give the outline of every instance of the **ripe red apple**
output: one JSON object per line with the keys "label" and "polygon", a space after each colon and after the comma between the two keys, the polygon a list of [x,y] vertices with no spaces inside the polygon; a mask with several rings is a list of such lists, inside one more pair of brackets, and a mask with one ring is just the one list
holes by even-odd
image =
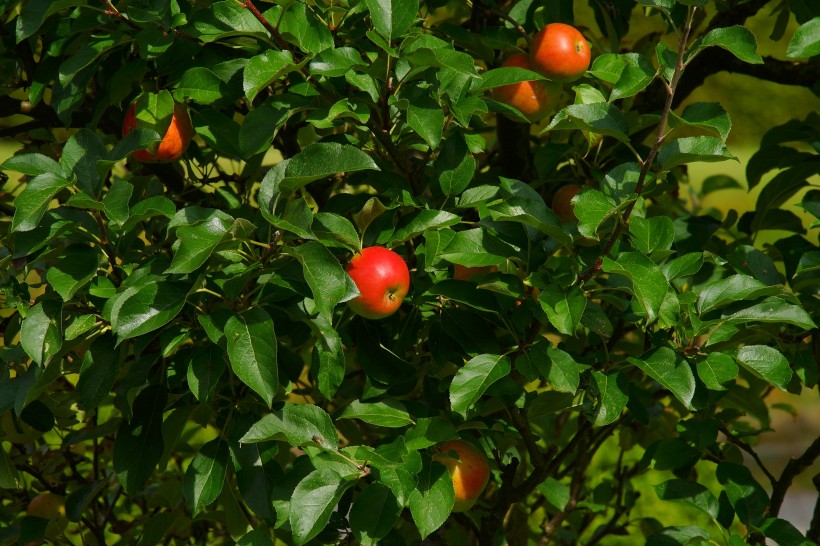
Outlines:
{"label": "ripe red apple", "polygon": [[[451,477],[455,494],[455,500],[453,512],[462,512],[470,509],[474,504],[485,488],[489,479],[490,471],[489,463],[484,453],[472,444],[464,440],[455,440],[442,443],[437,446],[437,453],[433,458],[447,467]],[[450,454],[451,450],[457,454],[457,458]]]}
{"label": "ripe red apple", "polygon": [[529,59],[534,70],[553,80],[563,82],[572,82],[581,77],[589,67],[591,56],[589,44],[580,32],[573,26],[561,23],[551,23],[542,28],[534,37],[531,46]]}
{"label": "ripe red apple", "polygon": [[408,268],[404,260],[396,253],[384,247],[367,247],[355,255],[348,264],[346,270],[358,288],[361,295],[349,302],[349,306],[356,314],[369,319],[381,319],[391,315],[397,311],[409,289],[410,277]]}
{"label": "ripe red apple", "polygon": [[[172,162],[180,158],[185,152],[190,143],[193,133],[193,126],[186,107],[179,103],[175,103],[171,122],[154,155],[148,150],[140,150],[133,153],[132,157],[143,163],[154,162]],[[136,116],[136,100],[129,109],[123,121],[122,133],[123,138],[139,125]]]}
{"label": "ripe red apple", "polygon": [[455,264],[454,267],[454,279],[459,280],[471,281],[476,277],[499,271],[496,266],[481,266],[471,267]]}
{"label": "ripe red apple", "polygon": [[[494,99],[514,107],[523,113],[529,121],[534,122],[540,120],[554,109],[560,95],[561,87],[559,83],[551,81],[525,81],[517,83],[501,86],[493,89],[492,95]],[[501,67],[516,67],[534,70],[527,55],[522,53],[512,55],[502,63]]]}
{"label": "ripe red apple", "polygon": [[577,218],[574,212],[574,207],[570,201],[581,191],[582,187],[577,184],[568,184],[558,189],[553,196],[552,207],[554,211],[561,221],[563,223],[577,222]]}

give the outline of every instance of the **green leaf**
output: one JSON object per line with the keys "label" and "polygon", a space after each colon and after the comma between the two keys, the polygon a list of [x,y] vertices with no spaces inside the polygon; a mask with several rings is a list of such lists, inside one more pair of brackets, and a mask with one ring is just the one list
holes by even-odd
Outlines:
{"label": "green leaf", "polygon": [[662,500],[675,502],[694,507],[714,518],[718,515],[718,502],[716,497],[705,487],[698,483],[682,479],[672,479],[654,486],[655,491],[658,497]]}
{"label": "green leaf", "polygon": [[426,448],[442,442],[459,438],[458,437],[457,431],[451,422],[440,417],[434,417],[430,418],[419,418],[414,426],[404,433],[405,444],[408,450],[418,450]]}
{"label": "green leaf", "polygon": [[114,337],[109,332],[96,339],[85,353],[81,367],[76,387],[77,397],[84,410],[90,412],[99,406],[112,390],[118,373],[119,354],[115,347]]}
{"label": "green leaf", "polygon": [[659,347],[640,357],[628,357],[629,362],[635,365],[674,394],[687,408],[691,409],[695,392],[696,384],[693,372],[688,362],[679,354],[669,347]]}
{"label": "green leaf", "polygon": [[737,376],[739,369],[733,358],[723,353],[709,353],[706,358],[698,361],[696,365],[698,376],[709,389],[720,391],[727,389],[722,385],[733,379]]}
{"label": "green leaf", "polygon": [[700,193],[701,195],[705,196],[712,193],[728,189],[744,189],[738,181],[731,177],[724,175],[714,175],[706,178],[703,182]]}
{"label": "green leaf", "polygon": [[612,423],[619,418],[629,399],[627,393],[628,389],[625,375],[615,372],[607,374],[602,372],[594,371],[590,374],[597,390],[598,402],[595,408],[593,424],[596,426],[604,426]]}
{"label": "green leaf", "polygon": [[164,446],[162,431],[162,417],[167,400],[167,393],[161,385],[151,385],[140,392],[133,404],[133,415],[130,421],[123,421],[117,433],[113,448],[113,467],[124,490],[131,496],[139,492],[145,487],[147,481],[154,473],[155,468],[163,454]]}
{"label": "green leaf", "polygon": [[318,19],[311,7],[302,2],[294,2],[287,4],[284,14],[280,13],[280,8],[277,6],[264,13],[269,21],[279,21],[279,30],[285,39],[299,47],[304,52],[314,55],[329,48],[334,46],[334,39],[326,23]]}
{"label": "green leaf", "polygon": [[695,137],[684,137],[673,140],[662,147],[658,155],[659,164],[663,170],[668,170],[676,166],[698,161],[709,162],[723,161],[729,159],[737,159],[728,150],[720,138],[708,136],[697,136]]}
{"label": "green leaf", "polygon": [[786,358],[781,352],[772,347],[761,345],[747,345],[737,350],[735,357],[739,364],[757,376],[785,391],[792,377],[792,371]]}
{"label": "green leaf", "polygon": [[260,307],[252,307],[245,313],[233,316],[226,321],[225,332],[229,361],[234,372],[238,378],[260,396],[270,408],[278,388],[277,344],[273,321],[266,311]]}
{"label": "green leaf", "polygon": [[560,392],[568,392],[574,394],[577,392],[580,382],[580,373],[582,370],[578,364],[568,353],[549,344],[546,344],[546,355],[533,354],[537,358],[536,365],[542,375],[548,379],[555,389]]}
{"label": "green leaf", "polygon": [[314,370],[319,369],[316,373],[319,390],[328,400],[332,399],[344,380],[345,372],[345,350],[340,336],[333,327],[329,318],[318,315],[310,321],[316,335],[316,341],[314,346],[312,366]]}
{"label": "green leaf", "polygon": [[356,49],[349,47],[341,47],[337,48],[330,48],[323,51],[311,60],[309,66],[311,73],[321,75],[328,77],[336,77],[344,75],[355,68],[359,68],[366,65],[365,61]]}
{"label": "green leaf", "polygon": [[673,221],[668,217],[662,216],[648,218],[634,217],[630,219],[629,230],[631,236],[630,240],[635,247],[646,256],[650,256],[654,252],[660,250],[669,250],[674,242],[674,226]]}
{"label": "green leaf", "polygon": [[710,541],[710,537],[709,533],[700,527],[692,526],[673,526],[671,527],[666,527],[648,536],[646,541],[645,546],[684,546],[697,540],[701,543]]}
{"label": "green leaf", "polygon": [[587,300],[584,294],[578,286],[571,287],[567,293],[556,284],[550,284],[540,292],[538,300],[552,325],[561,333],[567,335],[573,335],[579,324],[586,308]]}
{"label": "green leaf", "polygon": [[330,177],[343,172],[348,173],[364,170],[379,170],[372,157],[360,149],[350,145],[346,145],[333,142],[319,142],[310,145],[290,159],[285,170],[285,176],[279,187],[279,191],[286,193],[292,192],[310,182],[323,178]]}
{"label": "green leaf", "polygon": [[20,331],[20,344],[27,355],[35,362],[44,367],[50,362],[51,358],[59,352],[63,344],[62,331],[62,305],[55,300],[45,300],[31,307],[22,323]]}
{"label": "green leaf", "polygon": [[87,4],[89,0],[32,0],[23,4],[16,26],[15,36],[17,44],[33,35],[37,32],[44,21],[50,16],[62,10],[76,6],[83,6]]}
{"label": "green leaf", "polygon": [[538,492],[543,494],[546,499],[549,503],[560,511],[564,511],[570,500],[571,492],[569,485],[560,482],[553,478],[548,478],[536,487]]}
{"label": "green leaf", "polygon": [[326,244],[330,242],[337,243],[350,250],[356,251],[361,250],[361,245],[358,233],[352,223],[346,218],[333,213],[325,212],[318,212],[313,218],[311,229],[318,239]]}
{"label": "green leaf", "polygon": [[419,8],[419,0],[366,0],[366,4],[369,11],[373,25],[378,32],[389,42],[390,42],[403,35],[414,24]]}
{"label": "green leaf", "polygon": [[709,327],[716,323],[721,322],[732,324],[751,322],[785,323],[792,324],[806,330],[810,330],[816,327],[815,323],[807,312],[798,304],[790,303],[783,299],[776,297],[769,297],[756,304],[734,312],[730,309],[722,314],[720,318],[703,323],[704,327]]}
{"label": "green leaf", "polygon": [[129,200],[131,199],[134,189],[133,185],[129,182],[122,180],[117,180],[110,188],[102,200],[103,209],[107,217],[115,224],[122,224],[128,219],[129,213]]}
{"label": "green leaf", "polygon": [[342,495],[352,483],[345,482],[337,473],[329,469],[318,469],[307,475],[296,487],[291,498],[291,506],[289,520],[294,542],[298,546],[306,543],[320,533],[327,524]]}
{"label": "green leaf", "polygon": [[763,296],[779,294],[782,288],[767,286],[749,275],[737,274],[709,284],[706,288],[702,290],[698,298],[698,309],[702,315],[714,309],[735,301],[754,300]]}
{"label": "green leaf", "polygon": [[45,212],[49,207],[51,201],[58,192],[70,184],[68,180],[49,172],[37,176],[27,182],[23,190],[14,200],[15,211],[10,230],[11,232],[30,231],[37,227]]}
{"label": "green leaf", "polygon": [[417,477],[417,485],[410,495],[409,504],[411,515],[422,537],[425,538],[440,527],[447,520],[454,505],[455,497],[452,481],[447,469],[443,464],[436,462],[425,456],[423,460],[423,466]]}
{"label": "green leaf", "polygon": [[293,249],[293,254],[302,266],[305,279],[311,289],[315,301],[320,314],[329,320],[336,305],[342,300],[346,293],[346,274],[338,261],[324,245],[314,241],[310,241]]}
{"label": "green leaf", "polygon": [[391,428],[399,428],[414,424],[414,422],[405,406],[401,401],[393,399],[386,399],[378,402],[362,402],[359,400],[355,400],[339,415],[338,419],[357,419],[373,425]]}
{"label": "green leaf", "polygon": [[135,203],[130,209],[128,218],[122,226],[122,232],[126,233],[139,223],[153,217],[162,216],[171,219],[177,211],[174,203],[166,197],[162,196],[153,196]]}
{"label": "green leaf", "polygon": [[206,403],[210,401],[213,394],[219,385],[220,380],[226,368],[223,357],[223,353],[214,343],[207,346],[197,346],[192,350],[187,370],[187,380],[190,390],[199,401]]}
{"label": "green leaf", "polygon": [[70,171],[66,172],[61,164],[50,157],[39,153],[28,153],[13,156],[6,160],[0,167],[4,171],[15,171],[28,176],[35,177],[43,174],[50,173],[59,178],[68,179],[72,176]]}
{"label": "green leaf", "polygon": [[670,119],[673,126],[680,125],[686,125],[703,129],[716,134],[725,143],[731,130],[732,124],[728,113],[720,103],[714,102],[700,102],[690,104],[685,108],[680,118],[674,115]]}
{"label": "green leaf", "polygon": [[92,247],[84,244],[75,244],[67,247],[63,252],[56,263],[47,270],[46,275],[48,282],[65,302],[71,300],[77,290],[83,286],[96,275],[99,263],[99,257],[96,250]]}
{"label": "green leaf", "polygon": [[284,441],[293,446],[315,446],[338,451],[338,439],[336,430],[330,417],[326,412],[317,406],[309,404],[301,404],[285,403],[281,409],[275,410],[263,417],[252,426],[240,441],[244,443],[252,443],[273,440]]}
{"label": "green leaf", "polygon": [[19,473],[6,452],[6,448],[0,442],[0,489],[22,489],[24,485]]}
{"label": "green leaf", "polygon": [[820,54],[820,16],[816,16],[802,24],[795,32],[788,45],[786,53],[786,57],[798,59],[803,58],[809,58]]}
{"label": "green leaf", "polygon": [[773,540],[780,546],[811,546],[814,542],[806,539],[796,527],[786,520],[778,518],[766,518],[758,527],[763,533],[767,537]]}
{"label": "green leaf", "polygon": [[510,373],[511,367],[509,359],[505,356],[484,354],[473,358],[457,371],[450,385],[450,401],[452,411],[466,415],[467,411],[473,407],[489,386]]}
{"label": "green leaf", "polygon": [[466,142],[461,134],[456,134],[447,138],[434,163],[434,167],[438,176],[437,178],[438,186],[445,198],[450,199],[462,193],[472,181],[475,174],[476,162],[468,147]]}
{"label": "green leaf", "polygon": [[249,59],[243,71],[243,89],[249,101],[253,101],[256,96],[261,90],[277,81],[285,75],[296,68],[292,54],[288,51],[281,51],[270,50]]}
{"label": "green leaf", "polygon": [[229,94],[226,85],[216,74],[206,67],[192,67],[185,71],[182,75],[180,79],[175,85],[173,93],[174,98],[179,102],[188,99],[201,104],[211,104],[219,100]]}
{"label": "green leaf", "polygon": [[91,313],[86,315],[78,315],[65,330],[65,340],[70,341],[77,338],[92,329],[96,325],[97,317]]}
{"label": "green leaf", "polygon": [[475,80],[472,91],[479,92],[502,86],[531,81],[547,81],[546,77],[535,71],[518,67],[502,67],[489,70],[483,74],[479,79]]}
{"label": "green leaf", "polygon": [[649,60],[643,55],[636,53],[626,53],[621,56],[624,62],[623,68],[618,78],[613,87],[609,98],[609,102],[624,98],[630,97],[635,95],[644,89],[651,83],[655,76],[657,71]]}
{"label": "green leaf", "polygon": [[138,283],[134,286],[129,286],[109,301],[111,308],[110,322],[113,330],[118,336],[118,342],[148,333],[160,328],[177,316],[184,306],[189,288],[187,283],[166,280],[161,277],[155,276],[155,282]]}
{"label": "green leaf", "polygon": [[214,503],[221,493],[225,482],[229,454],[228,443],[220,437],[218,437],[204,444],[191,461],[186,471],[183,482],[183,494],[192,513],[196,515],[204,508]]}
{"label": "green leaf", "polygon": [[629,127],[626,119],[621,111],[614,104],[601,102],[589,104],[573,104],[566,107],[554,115],[550,123],[543,132],[554,130],[567,130],[576,129],[612,137],[621,142],[628,142]]}
{"label": "green leaf", "polygon": [[426,231],[436,229],[440,229],[457,224],[461,221],[461,217],[445,211],[426,209],[420,211],[415,215],[401,225],[397,227],[390,240],[389,246],[393,246],[399,243],[409,240]]}
{"label": "green leaf", "polygon": [[749,469],[742,465],[730,462],[722,462],[717,465],[716,475],[719,481],[724,487],[725,492],[740,521],[747,525],[757,525],[763,520],[763,516],[768,507],[769,498],[762,486],[754,479]]}
{"label": "green leaf", "polygon": [[606,220],[617,214],[619,210],[614,200],[597,190],[591,189],[582,192],[573,198],[574,211],[578,219],[578,229],[580,234],[585,237],[599,240],[597,232]]}
{"label": "green leaf", "polygon": [[621,274],[632,281],[632,291],[646,312],[647,319],[650,323],[655,321],[668,291],[669,284],[663,274],[649,259],[638,253],[625,252],[617,255],[617,262],[605,256],[601,266],[604,272]]}
{"label": "green leaf", "polygon": [[393,528],[397,521],[402,509],[395,496],[388,487],[379,483],[372,483],[365,488],[354,501],[349,516],[350,526],[357,539],[365,546],[372,546],[387,535]]}
{"label": "green leaf", "polygon": [[740,25],[736,25],[731,27],[713,29],[694,44],[687,56],[686,62],[706,47],[715,46],[721,47],[734,55],[739,59],[745,62],[753,64],[763,64],[763,59],[757,52],[757,45],[755,35],[747,28]]}

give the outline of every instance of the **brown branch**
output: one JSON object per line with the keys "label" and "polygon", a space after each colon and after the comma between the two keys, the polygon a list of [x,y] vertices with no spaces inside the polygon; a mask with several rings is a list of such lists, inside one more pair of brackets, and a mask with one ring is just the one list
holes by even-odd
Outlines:
{"label": "brown branch", "polygon": [[689,14],[682,34],[679,41],[677,59],[675,69],[667,90],[667,100],[662,112],[655,141],[647,156],[641,163],[641,169],[635,189],[636,200],[628,204],[594,265],[581,275],[579,279],[582,285],[601,270],[603,256],[608,255],[620,237],[627,224],[632,211],[644,188],[647,176],[664,138],[669,115],[671,110],[677,86],[684,68],[683,61],[684,54],[691,30],[696,8],[694,6]]}
{"label": "brown branch", "polygon": [[769,471],[759,456],[749,444],[735,437],[724,425],[718,428],[727,438],[729,442],[735,445],[752,457],[759,467],[769,480],[773,488],[777,486],[777,480],[773,474]]}
{"label": "brown branch", "polygon": [[820,543],[820,474],[817,474],[813,479],[813,483],[818,493],[817,501],[816,501],[810,526],[806,534],[806,538],[816,543]]}
{"label": "brown branch", "polygon": [[[251,12],[254,16],[263,26],[274,39],[282,50],[290,51],[293,55],[293,52],[276,27],[270,23],[267,19],[256,7],[251,0],[244,0],[243,6]],[[295,54],[293,59],[297,60]]]}
{"label": "brown branch", "polygon": [[106,14],[113,16],[121,21],[133,29],[138,31],[142,30],[142,26],[138,24],[126,17],[108,0],[103,0],[102,4],[103,3],[106,7]]}
{"label": "brown branch", "polygon": [[773,517],[777,517],[785,497],[787,491],[793,482],[794,478],[811,466],[820,455],[820,436],[819,435],[798,459],[791,458],[781,474],[779,479],[773,489],[769,506],[769,516]]}

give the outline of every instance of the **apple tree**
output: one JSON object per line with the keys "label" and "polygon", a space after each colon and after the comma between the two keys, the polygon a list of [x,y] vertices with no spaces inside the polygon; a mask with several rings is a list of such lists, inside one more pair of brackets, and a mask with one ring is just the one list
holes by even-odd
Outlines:
{"label": "apple tree", "polygon": [[[798,529],[780,514],[786,492],[820,454],[820,438],[775,474],[754,450],[760,434],[770,430],[773,392],[811,392],[818,383],[820,290],[819,115],[786,120],[759,133],[742,181],[722,174],[701,181],[688,176],[690,163],[736,161],[731,148],[732,103],[689,100],[709,75],[725,71],[747,75],[749,95],[763,79],[819,91],[820,3],[765,0],[555,0],[9,0],[0,6],[0,150],[4,154],[0,219],[0,544],[320,544],[709,544],[794,546],[820,540],[820,514],[807,529]],[[390,249],[409,266],[410,289],[392,315],[366,318],[351,303],[365,291],[346,272],[351,259],[369,246]],[[501,66],[513,54],[531,55],[534,34],[551,22],[580,29],[592,58],[573,81],[557,82],[520,64]],[[522,84],[561,89],[552,111],[535,120],[497,91]],[[703,195],[735,187],[760,191],[752,210],[720,212],[699,206]],[[747,19],[772,12],[768,26],[780,57],[762,56]],[[462,486],[485,458],[489,471],[476,489]],[[159,153],[172,131],[180,149]],[[134,103],[132,129],[123,137],[123,120]],[[467,442],[469,456],[442,447]]]}

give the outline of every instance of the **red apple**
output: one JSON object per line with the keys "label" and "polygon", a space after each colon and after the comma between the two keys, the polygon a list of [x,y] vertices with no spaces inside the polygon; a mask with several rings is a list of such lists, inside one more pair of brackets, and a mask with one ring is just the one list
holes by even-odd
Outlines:
{"label": "red apple", "polygon": [[552,207],[554,211],[561,221],[563,223],[577,222],[577,218],[574,212],[574,207],[570,201],[581,191],[582,187],[577,184],[569,184],[559,188],[553,196]]}
{"label": "red apple", "polygon": [[530,61],[534,70],[553,80],[563,82],[572,82],[581,77],[589,67],[591,56],[590,47],[583,35],[573,26],[561,23],[551,23],[542,28],[533,39],[530,50]]}
{"label": "red apple", "polygon": [[397,311],[409,289],[410,277],[408,268],[404,260],[396,253],[384,247],[367,247],[355,255],[348,264],[346,271],[353,280],[361,295],[349,302],[349,306],[356,314],[369,319],[381,319],[391,315]]}
{"label": "red apple", "polygon": [[[525,81],[517,83],[501,86],[493,89],[492,95],[494,99],[514,107],[523,113],[529,121],[534,122],[540,120],[554,109],[560,95],[561,87],[559,83],[551,81]],[[502,63],[501,67],[516,67],[534,70],[530,63],[528,56],[522,53],[518,53],[511,56]]]}
{"label": "red apple", "polygon": [[[470,509],[474,504],[485,488],[489,479],[490,471],[489,463],[484,453],[472,444],[464,440],[455,440],[442,443],[437,446],[437,453],[433,458],[446,466],[452,479],[455,496],[453,512],[462,512]],[[449,452],[456,452],[457,458],[452,456]]]}

